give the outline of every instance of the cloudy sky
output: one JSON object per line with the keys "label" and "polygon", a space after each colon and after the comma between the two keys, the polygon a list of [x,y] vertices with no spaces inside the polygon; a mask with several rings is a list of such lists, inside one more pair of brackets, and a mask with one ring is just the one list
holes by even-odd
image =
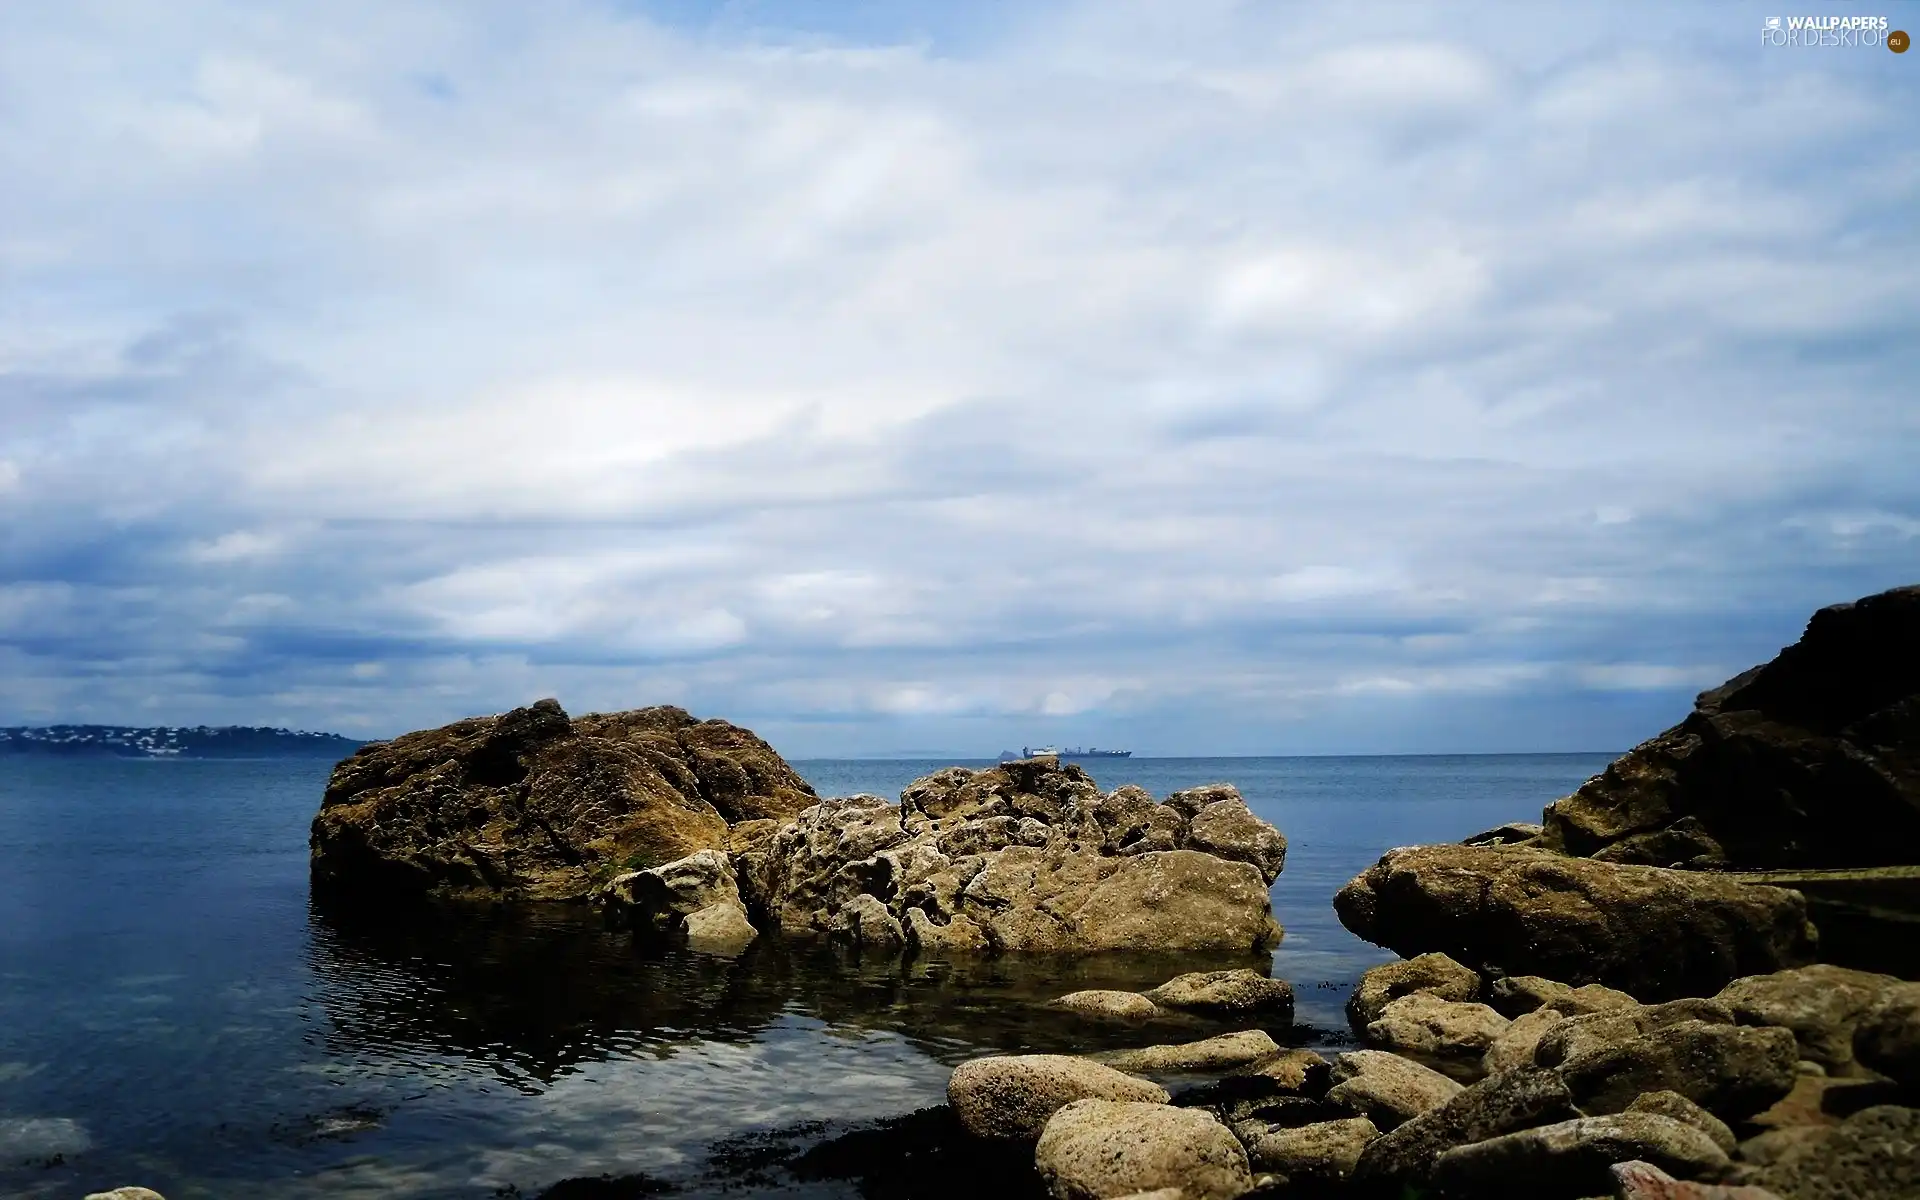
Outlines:
{"label": "cloudy sky", "polygon": [[753,725],[789,754],[980,753],[1056,739],[1166,754],[1619,749],[1678,718],[1692,694],[1791,642],[1812,608],[1920,578],[1920,53],[1761,47],[1761,6],[960,3],[90,3],[0,5],[0,722],[274,723],[374,737],[555,694],[574,712],[668,702]]}

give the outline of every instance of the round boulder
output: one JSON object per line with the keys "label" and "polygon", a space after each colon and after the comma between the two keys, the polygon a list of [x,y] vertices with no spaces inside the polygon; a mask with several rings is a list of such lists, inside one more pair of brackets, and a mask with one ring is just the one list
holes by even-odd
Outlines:
{"label": "round boulder", "polygon": [[1055,1200],[1106,1200],[1164,1188],[1178,1188],[1186,1200],[1231,1200],[1252,1189],[1253,1181],[1245,1150],[1229,1130],[1204,1111],[1146,1103],[1087,1099],[1065,1105],[1048,1120],[1036,1146],[1035,1164]]}
{"label": "round boulder", "polygon": [[1055,1112],[1071,1102],[1092,1098],[1163,1105],[1171,1098],[1165,1088],[1087,1059],[1061,1055],[1023,1055],[980,1058],[959,1064],[950,1078],[947,1091],[950,1104],[963,1127],[978,1137],[1006,1140],[1036,1139]]}

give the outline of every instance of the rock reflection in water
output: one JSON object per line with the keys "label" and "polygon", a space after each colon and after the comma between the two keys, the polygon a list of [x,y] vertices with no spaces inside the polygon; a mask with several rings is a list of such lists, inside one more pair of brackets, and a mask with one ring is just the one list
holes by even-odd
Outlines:
{"label": "rock reflection in water", "polygon": [[834,1027],[897,1033],[930,1057],[946,1063],[997,1051],[1078,1052],[1202,1034],[1218,1027],[1197,1019],[1132,1028],[1101,1025],[1045,1008],[1046,1001],[1079,988],[1149,988],[1182,971],[1248,966],[1264,970],[1270,960],[1218,954],[924,961],[855,957],[832,946],[762,937],[737,957],[712,956],[607,926],[596,912],[575,906],[358,908],[317,902],[313,910],[315,968],[330,1026],[321,1036],[331,1054],[416,1061],[464,1058],[524,1091],[540,1091],[587,1063],[636,1054],[671,1055],[681,1044],[750,1041],[777,1019],[808,1016]]}

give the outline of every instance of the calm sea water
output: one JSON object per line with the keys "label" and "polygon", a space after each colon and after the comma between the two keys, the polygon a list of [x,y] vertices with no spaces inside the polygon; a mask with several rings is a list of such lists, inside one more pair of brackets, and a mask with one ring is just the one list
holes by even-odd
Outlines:
{"label": "calm sea water", "polygon": [[[640,945],[571,910],[493,916],[319,911],[308,903],[305,836],[329,767],[323,763],[0,759],[0,1194],[58,1198],[137,1181],[178,1200],[200,1197],[532,1197],[565,1177],[642,1174],[683,1194],[858,1196],[857,1183],[791,1167],[793,1149],[939,1101],[951,1064],[984,1051],[1097,1049],[1125,1036],[1079,1026],[1038,1008],[1046,998],[1083,986],[1146,986],[1207,960],[896,965],[762,940],[736,959]],[[1363,969],[1390,956],[1346,934],[1330,911],[1331,894],[1388,846],[1455,839],[1507,820],[1527,819],[1605,765],[1606,755],[1132,760],[1091,766],[1103,788],[1136,782],[1157,794],[1213,780],[1231,780],[1291,841],[1286,870],[1272,891],[1286,936],[1272,970],[1296,985],[1300,1042],[1339,1044],[1345,991]],[[897,791],[943,762],[818,761],[795,764],[823,795]]]}

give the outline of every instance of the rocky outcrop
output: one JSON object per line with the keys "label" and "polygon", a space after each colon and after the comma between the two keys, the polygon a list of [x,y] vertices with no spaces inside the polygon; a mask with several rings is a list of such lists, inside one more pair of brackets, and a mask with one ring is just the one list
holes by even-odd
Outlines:
{"label": "rocky outcrop", "polygon": [[1543,843],[1571,854],[1660,866],[1678,863],[1752,868],[1873,866],[1920,863],[1920,586],[1908,586],[1818,611],[1799,640],[1771,661],[1701,695],[1688,718],[1622,757],[1576,792],[1546,808]]}
{"label": "rocky outcrop", "polygon": [[1349,1022],[1356,1033],[1364,1034],[1368,1025],[1379,1019],[1388,1004],[1406,995],[1424,993],[1445,1000],[1468,1002],[1480,999],[1481,981],[1479,974],[1441,953],[1425,953],[1409,959],[1378,965],[1364,972],[1349,998],[1346,1007]]}
{"label": "rocky outcrop", "polygon": [[941,955],[988,952],[1213,951],[1253,952],[1273,947],[1280,936],[1266,892],[1284,860],[1284,838],[1252,815],[1228,784],[1177,793],[1162,805],[1134,786],[1103,794],[1082,769],[1049,759],[1013,761],[988,770],[948,769],[910,784],[898,806],[869,795],[815,803],[783,828],[763,827],[735,836],[735,859],[750,906],[790,934],[838,936],[866,944],[891,943],[896,936],[915,953]]}
{"label": "rocky outcrop", "polygon": [[748,916],[726,853],[716,850],[704,850],[664,866],[615,876],[601,893],[603,904],[621,920],[665,932],[684,933],[695,948],[720,950],[743,947],[758,935]]}
{"label": "rocky outcrop", "polygon": [[552,699],[531,706],[366,745],[335,767],[311,830],[312,876],[316,888],[345,895],[403,892],[492,898],[583,899],[621,871],[654,867],[725,845],[730,824],[760,819],[789,820],[817,800],[811,789],[771,748],[749,731],[718,720],[698,721],[679,708],[659,707],[572,718]]}
{"label": "rocky outcrop", "polygon": [[1437,950],[1473,968],[1540,974],[1575,984],[1602,983],[1646,1000],[1712,993],[1737,977],[1806,964],[1813,958],[1816,937],[1801,896],[1793,891],[1727,882],[1706,874],[1574,859],[1533,847],[1436,845],[1393,850],[1337,893],[1335,908],[1347,929],[1407,956]]}
{"label": "rocky outcrop", "polygon": [[1252,1177],[1245,1151],[1229,1130],[1204,1111],[1159,1105],[1088,1099],[1065,1105],[1048,1121],[1035,1150],[1035,1164],[1055,1200],[1105,1200],[1164,1189],[1176,1189],[1185,1200],[1231,1200],[1252,1189]]}
{"label": "rocky outcrop", "polygon": [[948,1083],[949,1102],[964,1128],[976,1137],[1034,1141],[1056,1111],[1077,1100],[1094,1099],[1165,1104],[1170,1094],[1157,1085],[1083,1058],[1058,1055],[993,1056],[965,1062],[955,1069]]}

